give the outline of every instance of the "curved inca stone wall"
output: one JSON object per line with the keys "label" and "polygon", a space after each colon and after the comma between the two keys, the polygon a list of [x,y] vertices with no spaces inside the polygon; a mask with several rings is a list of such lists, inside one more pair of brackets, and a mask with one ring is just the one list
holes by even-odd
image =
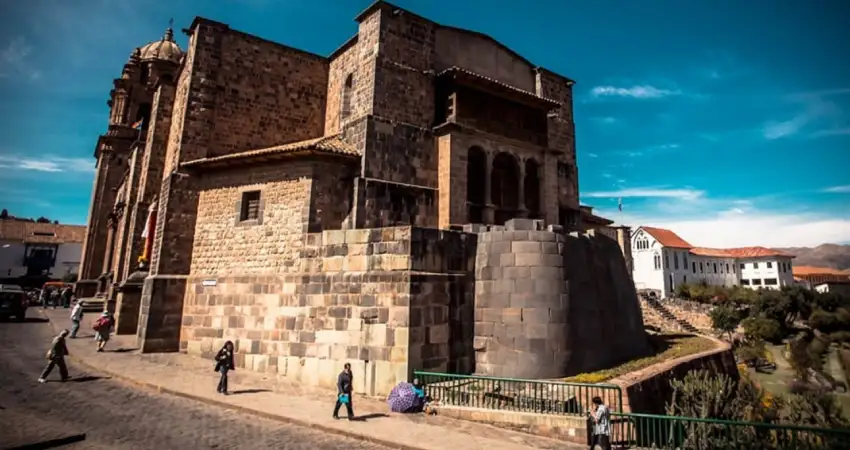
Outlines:
{"label": "curved inca stone wall", "polygon": [[645,356],[650,349],[643,326],[641,309],[622,254],[617,243],[608,237],[594,234],[563,234],[556,226],[544,231],[542,221],[511,220],[503,227],[491,227],[479,233],[476,258],[475,309],[475,330],[476,374],[515,378],[557,378],[611,367],[634,358]]}
{"label": "curved inca stone wall", "polygon": [[564,234],[541,230],[542,222],[527,220],[513,220],[505,227],[491,227],[489,231],[479,233],[476,258],[475,309],[475,329],[476,373],[490,376],[524,378],[549,378],[563,376],[569,357],[567,342],[568,298],[563,269],[563,253],[565,238]]}

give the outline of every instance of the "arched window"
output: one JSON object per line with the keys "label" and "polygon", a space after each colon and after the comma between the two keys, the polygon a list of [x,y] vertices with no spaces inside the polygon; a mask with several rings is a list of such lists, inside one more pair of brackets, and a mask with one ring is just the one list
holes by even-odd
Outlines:
{"label": "arched window", "polygon": [[353,79],[353,74],[349,74],[346,78],[342,88],[341,96],[340,117],[341,122],[349,118],[352,112]]}
{"label": "arched window", "polygon": [[493,163],[491,183],[491,201],[496,206],[495,219],[496,224],[500,225],[511,219],[516,217],[519,204],[518,192],[519,190],[520,177],[518,161],[513,155],[506,153],[500,153],[494,158]]}
{"label": "arched window", "polygon": [[467,197],[468,219],[470,223],[484,223],[483,211],[486,205],[485,192],[487,157],[483,149],[479,147],[472,147],[468,149],[467,160]]}
{"label": "arched window", "polygon": [[529,217],[535,219],[541,217],[540,181],[539,164],[534,159],[528,159],[525,164],[524,194],[525,206],[529,213]]}

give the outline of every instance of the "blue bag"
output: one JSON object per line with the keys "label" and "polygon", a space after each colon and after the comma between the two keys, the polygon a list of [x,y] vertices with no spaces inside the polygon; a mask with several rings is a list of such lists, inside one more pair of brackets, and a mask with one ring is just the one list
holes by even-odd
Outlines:
{"label": "blue bag", "polygon": [[349,395],[347,394],[341,394],[340,393],[339,398],[340,403],[344,404],[348,404],[350,401]]}

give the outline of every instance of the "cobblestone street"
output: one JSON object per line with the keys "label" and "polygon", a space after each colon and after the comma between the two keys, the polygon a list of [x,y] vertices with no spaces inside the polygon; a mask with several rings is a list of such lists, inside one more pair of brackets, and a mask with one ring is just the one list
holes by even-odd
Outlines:
{"label": "cobblestone street", "polygon": [[[27,323],[0,322],[0,427],[3,431],[0,448],[4,449],[85,434],[86,440],[62,447],[70,449],[243,449],[380,449],[384,447],[296,426],[229,411],[186,399],[141,391],[119,382],[82,370],[69,361],[69,370],[74,380],[64,383],[59,382],[58,368],[43,385],[36,382],[44,363],[44,354],[52,336],[51,326],[32,311]],[[91,339],[91,332],[85,329],[81,333],[83,339]]]}

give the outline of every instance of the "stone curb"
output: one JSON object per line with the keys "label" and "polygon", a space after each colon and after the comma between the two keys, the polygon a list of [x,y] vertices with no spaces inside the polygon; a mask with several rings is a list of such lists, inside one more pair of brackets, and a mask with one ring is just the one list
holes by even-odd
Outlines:
{"label": "stone curb", "polygon": [[[145,390],[151,390],[157,393],[163,393],[192,400],[219,407],[284,423],[295,425],[345,437],[367,442],[399,450],[429,450],[423,447],[416,447],[389,441],[356,432],[336,428],[295,418],[277,415],[254,409],[194,395],[164,387],[154,383],[139,381],[125,375],[116,373],[105,369],[96,367],[73,355],[68,355],[69,360],[91,371],[103,373],[117,380]],[[62,329],[41,311],[37,312],[48,321],[55,333]]]}

